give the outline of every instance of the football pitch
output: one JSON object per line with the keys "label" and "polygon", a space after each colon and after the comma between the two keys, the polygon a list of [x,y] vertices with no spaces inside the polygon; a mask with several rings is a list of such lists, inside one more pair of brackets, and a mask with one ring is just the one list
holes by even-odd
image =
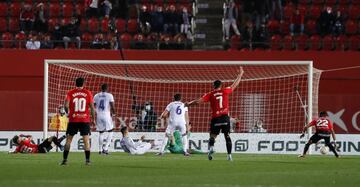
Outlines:
{"label": "football pitch", "polygon": [[176,186],[189,187],[269,187],[308,187],[312,186],[321,187],[337,186],[354,187],[360,185],[360,157],[344,156],[338,160],[332,156],[309,156],[303,160],[294,155],[261,155],[233,154],[234,161],[230,162],[226,160],[226,154],[215,154],[214,160],[208,161],[206,155],[193,155],[189,157],[167,154],[161,157],[155,155],[151,153],[140,156],[130,156],[124,153],[116,153],[106,156],[92,153],[91,157],[92,163],[89,167],[84,165],[84,153],[70,153],[68,165],[64,166],[58,165],[62,157],[62,153],[38,154],[31,155],[19,154],[8,154],[0,151],[0,187],[7,187],[13,186],[40,187],[74,186],[79,187],[121,186],[128,187],[134,186],[151,187],[172,187]]}

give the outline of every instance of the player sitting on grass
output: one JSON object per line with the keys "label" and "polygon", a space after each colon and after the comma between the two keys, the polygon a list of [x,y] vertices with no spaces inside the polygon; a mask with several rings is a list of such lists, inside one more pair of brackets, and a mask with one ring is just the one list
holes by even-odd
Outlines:
{"label": "player sitting on grass", "polygon": [[129,137],[129,132],[127,127],[125,126],[126,127],[122,127],[121,130],[120,130],[123,136],[122,140],[120,142],[121,147],[123,148],[124,152],[130,153],[132,155],[140,155],[144,154],[151,149],[152,145],[152,144],[147,142],[143,142],[145,136],[142,136],[139,141],[135,143],[132,138]]}
{"label": "player sitting on grass", "polygon": [[46,153],[50,151],[53,148],[51,144],[53,143],[61,149],[59,150],[63,150],[63,146],[60,144],[62,140],[63,140],[67,137],[65,135],[60,138],[59,139],[54,136],[52,136],[46,139],[40,144],[39,145],[31,143],[32,137],[31,135],[24,135],[20,134],[22,135],[16,135],[12,138],[12,142],[16,145],[16,149],[12,152],[9,153]]}
{"label": "player sitting on grass", "polygon": [[323,111],[319,113],[319,118],[312,120],[309,124],[304,127],[303,132],[299,138],[303,138],[305,135],[306,130],[310,127],[315,126],[316,130],[315,134],[313,135],[305,146],[303,152],[304,153],[298,157],[305,157],[306,154],[311,144],[316,143],[320,140],[324,139],[325,143],[338,159],[340,157],[339,156],[334,147],[330,142],[330,133],[332,136],[334,141],[336,141],[335,132],[334,133],[332,122],[328,119],[327,118],[327,112]]}

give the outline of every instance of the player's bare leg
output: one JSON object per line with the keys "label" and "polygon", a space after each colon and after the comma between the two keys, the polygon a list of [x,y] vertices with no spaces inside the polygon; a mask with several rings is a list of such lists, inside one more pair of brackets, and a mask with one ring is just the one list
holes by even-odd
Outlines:
{"label": "player's bare leg", "polygon": [[232,161],[232,154],[231,156],[232,148],[232,143],[229,133],[224,133],[224,137],[226,142],[227,153],[228,153],[227,159],[230,161]]}
{"label": "player's bare leg", "polygon": [[89,139],[89,135],[85,135],[84,137],[83,135],[84,145],[84,149],[86,161],[85,162],[86,165],[90,165],[90,146]]}
{"label": "player's bare leg", "polygon": [[66,138],[66,142],[64,148],[63,156],[63,160],[61,164],[61,165],[65,165],[67,164],[67,160],[71,144],[73,137],[74,136],[68,135]]}
{"label": "player's bare leg", "polygon": [[217,136],[218,135],[210,133],[209,143],[209,147],[208,158],[210,160],[214,159],[213,158],[212,154],[214,153],[214,146],[215,140]]}

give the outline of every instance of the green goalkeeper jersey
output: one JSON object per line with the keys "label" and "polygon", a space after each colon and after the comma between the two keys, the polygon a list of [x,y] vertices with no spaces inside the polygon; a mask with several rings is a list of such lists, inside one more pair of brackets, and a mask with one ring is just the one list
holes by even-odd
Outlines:
{"label": "green goalkeeper jersey", "polygon": [[[183,154],[183,150],[182,137],[179,131],[175,131],[173,134],[174,139],[174,143],[173,146],[171,140],[169,140],[166,147],[171,153],[178,154]],[[198,150],[191,149],[190,152],[192,154],[199,154],[203,153],[202,151]]]}

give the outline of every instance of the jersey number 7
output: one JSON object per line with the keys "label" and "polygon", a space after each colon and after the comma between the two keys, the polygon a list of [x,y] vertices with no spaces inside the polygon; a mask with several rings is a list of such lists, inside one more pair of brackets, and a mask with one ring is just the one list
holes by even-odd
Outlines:
{"label": "jersey number 7", "polygon": [[220,109],[223,108],[223,97],[221,96],[217,96],[216,99],[219,100],[219,107]]}

